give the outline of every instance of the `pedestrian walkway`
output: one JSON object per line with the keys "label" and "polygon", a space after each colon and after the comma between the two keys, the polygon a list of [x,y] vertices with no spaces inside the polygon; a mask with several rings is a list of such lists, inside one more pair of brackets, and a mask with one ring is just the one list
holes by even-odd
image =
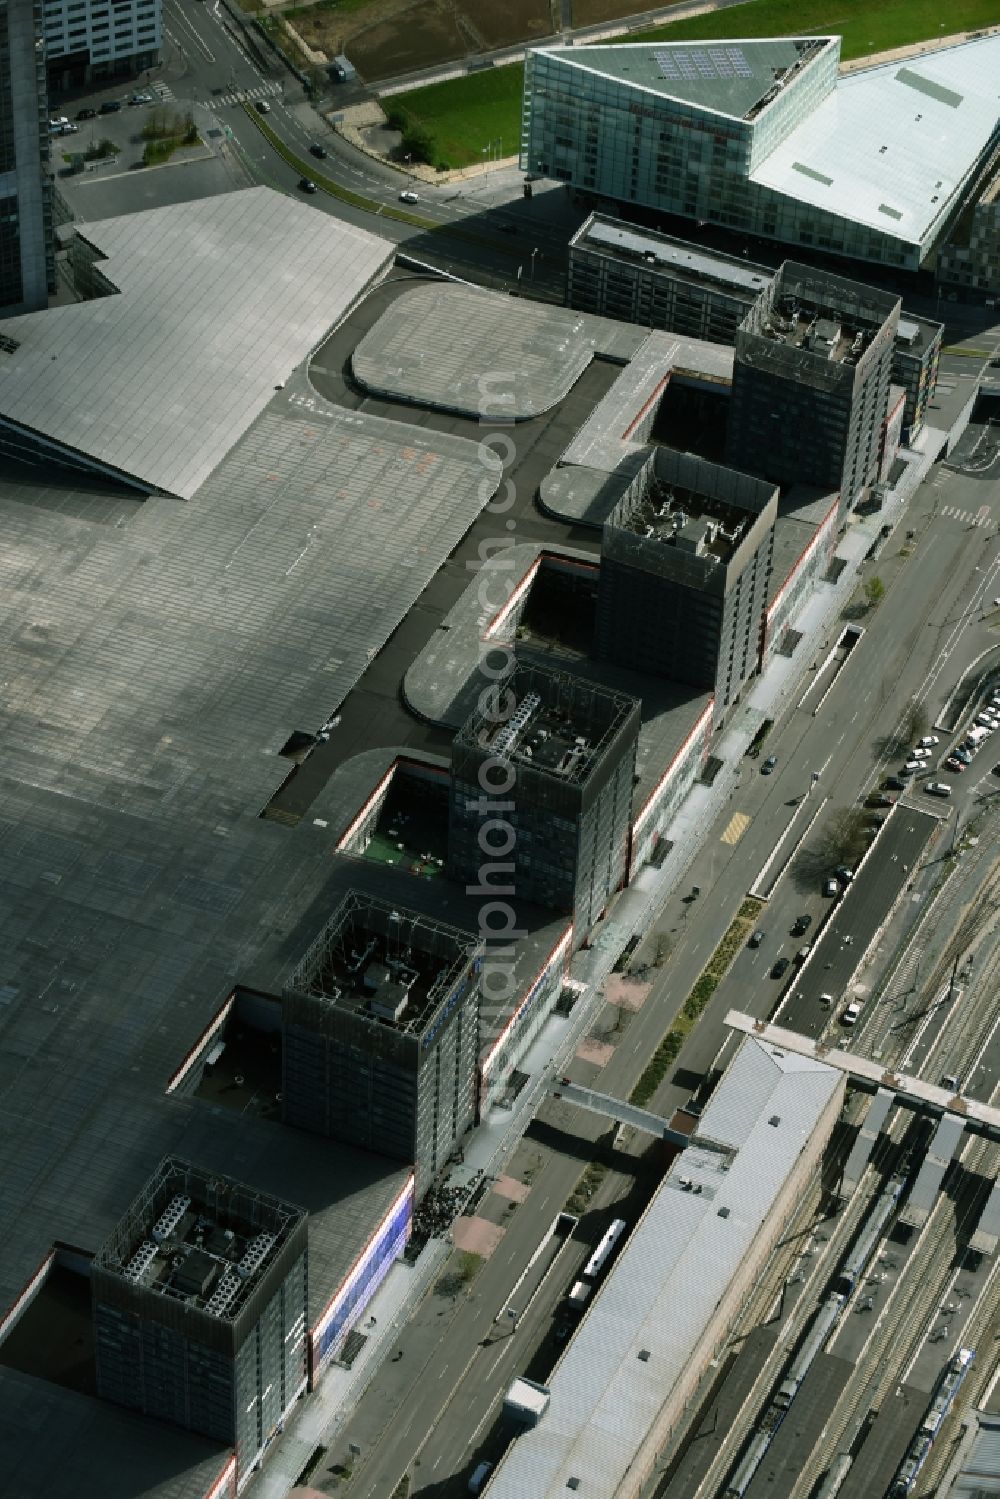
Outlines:
{"label": "pedestrian walkway", "polygon": [[264,81],[250,88],[229,89],[206,99],[197,101],[202,107],[209,109],[246,103],[253,103],[282,94],[283,84],[279,81]]}
{"label": "pedestrian walkway", "polygon": [[992,522],[992,513],[990,507],[983,505],[976,513],[951,505],[941,506],[939,513],[943,516],[957,519],[972,527],[989,527]]}

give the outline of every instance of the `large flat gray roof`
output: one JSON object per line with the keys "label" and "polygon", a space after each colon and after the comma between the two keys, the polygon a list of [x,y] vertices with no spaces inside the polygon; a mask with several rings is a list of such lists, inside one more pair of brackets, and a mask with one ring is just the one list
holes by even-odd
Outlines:
{"label": "large flat gray roof", "polygon": [[[489,1487],[489,1499],[563,1499],[569,1479],[576,1476],[591,1499],[613,1499],[650,1428],[694,1354],[717,1307],[837,1089],[843,1085],[832,1068],[755,1041],[741,1047],[700,1120],[689,1145],[670,1170],[549,1381],[552,1402],[538,1426],[519,1436],[499,1465]],[[720,1171],[720,1148],[730,1153],[728,1170]]]}
{"label": "large flat gray roof", "polygon": [[16,351],[0,354],[0,420],[156,490],[190,499],[302,360],[392,260],[393,244],[263,186],[82,226],[77,234],[97,252],[97,268],[115,293],[0,322],[0,332],[18,343]]}
{"label": "large flat gray roof", "polygon": [[794,199],[911,243],[920,243],[936,232],[956,204],[963,187],[996,134],[999,112],[996,81],[1000,73],[1000,35],[991,35],[906,60],[858,70],[838,79],[836,87],[753,172],[751,180]]}

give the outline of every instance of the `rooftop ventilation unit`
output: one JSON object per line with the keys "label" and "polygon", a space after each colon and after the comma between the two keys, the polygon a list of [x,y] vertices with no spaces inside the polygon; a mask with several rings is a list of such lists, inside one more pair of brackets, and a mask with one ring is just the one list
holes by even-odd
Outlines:
{"label": "rooftop ventilation unit", "polygon": [[251,1240],[236,1268],[236,1273],[244,1280],[249,1279],[260,1266],[275,1241],[275,1236],[267,1233],[261,1233]]}
{"label": "rooftop ventilation unit", "polygon": [[493,751],[498,757],[508,753],[513,746],[519,733],[525,728],[532,715],[541,704],[541,698],[535,691],[529,691],[525,696],[506,725],[502,727],[493,743]]}
{"label": "rooftop ventilation unit", "polygon": [[232,1268],[227,1268],[219,1283],[205,1307],[205,1311],[210,1315],[222,1316],[234,1298],[241,1284],[239,1276]]}
{"label": "rooftop ventilation unit", "polygon": [[145,1241],[135,1253],[123,1272],[125,1278],[135,1283],[140,1281],[157,1254],[157,1245],[150,1241]]}
{"label": "rooftop ventilation unit", "polygon": [[177,1226],[189,1207],[191,1202],[190,1196],[178,1194],[172,1200],[152,1229],[151,1234],[153,1239],[157,1244],[161,1243],[169,1237]]}

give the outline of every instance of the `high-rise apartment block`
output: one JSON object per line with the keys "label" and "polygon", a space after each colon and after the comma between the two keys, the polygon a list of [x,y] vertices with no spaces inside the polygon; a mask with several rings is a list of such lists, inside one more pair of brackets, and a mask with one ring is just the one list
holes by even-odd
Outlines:
{"label": "high-rise apartment block", "polygon": [[771,569],[778,493],[774,485],[692,455],[655,447],[614,508],[604,526],[598,599],[597,654],[619,665],[713,691],[718,719],[759,666]]}
{"label": "high-rise apartment block", "polygon": [[50,82],[54,89],[67,89],[113,77],[135,75],[159,63],[163,24],[163,0],[44,0],[45,43]]}
{"label": "high-rise apartment block", "polygon": [[49,137],[41,0],[0,0],[0,309],[8,315],[44,309],[55,281],[51,195],[48,177]]}
{"label": "high-rise apartment block", "polygon": [[235,1447],[238,1475],[247,1473],[305,1386],[307,1367],[307,1215],[305,1211],[174,1157],[166,1157],[106,1241],[91,1267],[98,1393],[103,1397]]}
{"label": "high-rise apartment block", "polygon": [[498,687],[495,708],[478,706],[457,734],[452,747],[449,831],[449,861],[454,879],[482,889],[485,866],[509,870],[505,880],[519,898],[573,917],[576,941],[583,941],[625,878],[640,710],[637,700],[577,677],[520,662]]}
{"label": "high-rise apartment block", "polygon": [[421,1193],[432,1182],[464,1132],[474,1123],[478,1055],[481,952],[474,938],[441,922],[358,891],[350,891],[296,967],[285,988],[283,1006],[283,1116],[286,1123],[414,1164]]}
{"label": "high-rise apartment block", "polygon": [[809,483],[840,492],[840,516],[852,508],[877,476],[880,435],[887,415],[891,369],[900,311],[899,298],[848,279],[787,261],[749,312],[737,333],[726,461],[744,471],[759,474],[778,484]]}

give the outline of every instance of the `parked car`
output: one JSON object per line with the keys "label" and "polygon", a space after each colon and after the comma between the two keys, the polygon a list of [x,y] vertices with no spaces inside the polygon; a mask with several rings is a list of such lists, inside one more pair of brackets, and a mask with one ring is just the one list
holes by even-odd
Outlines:
{"label": "parked car", "polygon": [[963,773],[967,765],[956,756],[949,756],[944,762],[945,768],[954,773]]}
{"label": "parked car", "polygon": [[901,770],[909,775],[922,768],[922,761],[918,759],[908,758]]}
{"label": "parked car", "polygon": [[318,143],[313,143],[308,147],[311,154],[318,159],[326,159],[328,156],[328,151],[324,146]]}
{"label": "parked car", "polygon": [[823,881],[822,892],[825,897],[834,897],[839,893],[840,887],[836,879],[829,877]]}
{"label": "parked car", "polygon": [[798,936],[804,934],[808,929],[812,922],[812,917],[808,914],[802,914],[796,920],[791,930],[792,936]]}
{"label": "parked car", "polygon": [[883,784],[886,789],[894,790],[898,792],[905,790],[905,783],[899,776],[891,775],[884,780]]}
{"label": "parked car", "polygon": [[777,761],[777,757],[773,755],[766,758],[761,767],[761,774],[766,775],[770,775],[776,767]]}
{"label": "parked car", "polygon": [[403,202],[412,204],[419,201],[419,196],[414,190],[405,190],[399,193],[399,200]]}
{"label": "parked car", "polygon": [[886,819],[885,814],[875,814],[867,819],[867,826],[871,829],[878,829],[885,825]]}
{"label": "parked car", "polygon": [[893,799],[883,793],[876,793],[871,795],[867,798],[866,805],[876,808],[891,808],[894,804]]}
{"label": "parked car", "polygon": [[927,735],[920,738],[918,742],[920,747],[929,747],[936,746],[940,741],[938,736],[934,735]]}
{"label": "parked car", "polygon": [[782,978],[790,966],[790,960],[786,957],[780,957],[774,964],[771,970],[771,975],[772,979],[778,979]]}
{"label": "parked car", "polygon": [[852,1026],[856,1024],[861,1012],[861,1007],[860,1003],[856,1001],[852,1001],[846,1006],[841,1015],[841,1023],[846,1026]]}
{"label": "parked car", "polygon": [[965,750],[960,747],[954,751],[953,758],[957,759],[963,766],[967,766],[972,763],[973,755],[971,751]]}
{"label": "parked car", "polygon": [[933,795],[940,797],[949,797],[952,793],[952,788],[950,784],[942,782],[928,782],[924,788],[927,793]]}
{"label": "parked car", "polygon": [[844,885],[851,883],[854,877],[854,871],[846,866],[838,866],[834,872],[836,878]]}
{"label": "parked car", "polygon": [[120,100],[107,100],[102,102],[99,108],[99,114],[104,115],[119,112],[122,108],[122,104]]}
{"label": "parked car", "polygon": [[90,107],[86,107],[77,111],[75,117],[79,122],[96,118],[97,114],[97,110]]}
{"label": "parked car", "polygon": [[921,760],[929,758],[931,753],[929,749],[918,746],[910,750],[910,757]]}
{"label": "parked car", "polygon": [[811,949],[811,944],[806,944],[798,949],[795,955],[795,959],[796,963],[801,965],[807,958]]}
{"label": "parked car", "polygon": [[756,949],[760,947],[765,939],[766,933],[764,929],[756,929],[751,935],[748,941],[748,947],[752,949]]}
{"label": "parked car", "polygon": [[1000,777],[1000,764],[993,766],[991,773],[996,777]]}

